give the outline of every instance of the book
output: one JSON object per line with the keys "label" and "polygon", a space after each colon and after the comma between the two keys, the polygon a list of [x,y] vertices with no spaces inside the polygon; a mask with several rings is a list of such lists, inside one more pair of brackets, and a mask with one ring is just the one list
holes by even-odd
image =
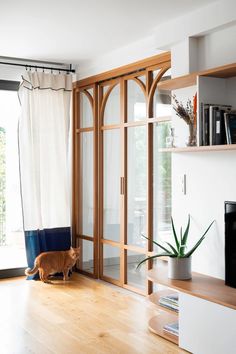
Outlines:
{"label": "book", "polygon": [[227,143],[230,144],[236,144],[236,113],[230,112],[228,113],[224,113],[225,128],[226,132]]}
{"label": "book", "polygon": [[164,325],[163,330],[169,333],[173,334],[177,336],[179,335],[179,323],[177,320],[176,322]]}
{"label": "book", "polygon": [[179,310],[178,299],[178,294],[174,294],[176,293],[160,297],[159,302],[160,305],[164,307],[172,310],[176,312],[180,311]]}

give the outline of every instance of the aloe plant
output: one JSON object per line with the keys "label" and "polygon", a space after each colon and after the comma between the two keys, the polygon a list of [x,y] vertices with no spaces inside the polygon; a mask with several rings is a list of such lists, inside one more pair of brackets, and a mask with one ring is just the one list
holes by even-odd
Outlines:
{"label": "aloe plant", "polygon": [[[187,226],[183,234],[182,230],[182,226],[180,230],[180,235],[178,238],[175,228],[173,219],[171,216],[171,222],[174,240],[174,245],[168,242],[164,242],[168,245],[166,247],[153,240],[151,240],[154,244],[161,248],[164,252],[165,253],[160,253],[153,256],[150,256],[142,260],[137,266],[137,268],[141,266],[141,264],[142,264],[148,260],[154,259],[158,257],[165,256],[181,258],[186,258],[191,256],[194,252],[200,245],[204,239],[207,233],[214,222],[213,220],[204,233],[194,246],[188,251],[186,250],[190,226],[190,214],[188,217],[188,221]],[[144,235],[141,235],[148,240],[150,239]]]}

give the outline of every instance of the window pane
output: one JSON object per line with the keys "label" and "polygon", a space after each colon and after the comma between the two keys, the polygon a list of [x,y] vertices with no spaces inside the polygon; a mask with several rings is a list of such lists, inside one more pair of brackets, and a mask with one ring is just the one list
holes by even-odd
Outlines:
{"label": "window pane", "polygon": [[140,236],[143,232],[146,236],[146,208],[147,186],[147,147],[146,126],[141,126],[139,127],[128,128],[128,231],[128,244],[135,244],[144,247],[146,240]]}
{"label": "window pane", "polygon": [[154,117],[166,117],[164,116],[170,117],[171,115],[171,96],[170,92],[166,91],[159,91],[157,88],[156,90],[153,98],[154,106]]}
{"label": "window pane", "polygon": [[128,285],[130,285],[140,289],[145,290],[147,277],[146,276],[146,266],[145,264],[138,269],[136,269],[139,262],[146,258],[145,254],[141,254],[131,251],[127,250],[127,281]]}
{"label": "window pane", "polygon": [[92,105],[91,105],[89,100],[85,93],[80,92],[80,127],[83,128],[88,127],[92,127],[93,125],[93,116]]}
{"label": "window pane", "polygon": [[146,117],[146,99],[144,93],[139,85],[133,80],[128,80],[127,86],[128,94],[128,121],[135,121],[144,120]]}
{"label": "window pane", "polygon": [[94,271],[93,251],[93,249],[94,244],[92,241],[84,240],[80,240],[82,247],[82,270],[87,271],[85,272],[93,273]]}
{"label": "window pane", "polygon": [[158,152],[158,149],[165,147],[166,138],[169,134],[171,123],[167,123],[155,124],[154,127],[154,181],[153,201],[154,213],[153,217],[154,223],[154,239],[159,241],[162,240],[166,241],[171,233],[171,153],[162,152]]}
{"label": "window pane", "polygon": [[106,244],[103,244],[103,275],[118,280],[120,279],[120,249]]}
{"label": "window pane", "polygon": [[85,132],[81,134],[81,150],[82,186],[81,190],[82,196],[82,235],[93,236],[93,224],[94,202],[93,198],[94,188],[94,183],[93,179],[94,175],[93,162],[93,132]]}
{"label": "window pane", "polygon": [[113,129],[115,130],[104,131],[104,188],[103,223],[103,237],[115,241],[120,241],[120,163],[121,155],[120,148],[120,129]]}
{"label": "window pane", "polygon": [[104,125],[117,124],[119,124],[120,120],[120,86],[119,84],[115,86],[110,93],[107,101],[105,106],[104,117]]}

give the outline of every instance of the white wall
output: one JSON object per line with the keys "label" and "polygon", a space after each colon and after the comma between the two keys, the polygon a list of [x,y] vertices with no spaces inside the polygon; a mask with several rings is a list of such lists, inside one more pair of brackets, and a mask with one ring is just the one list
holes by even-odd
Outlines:
{"label": "white wall", "polygon": [[128,46],[123,47],[115,50],[111,52],[107,53],[100,57],[97,57],[92,60],[80,63],[78,67],[78,79],[81,79],[107,71],[121,66],[129,64],[142,59],[162,53],[164,51],[155,49],[154,36],[149,36],[133,43]]}
{"label": "white wall", "polygon": [[[216,221],[203,244],[199,248],[193,256],[193,269],[200,272],[224,279],[224,201],[230,200],[236,202],[236,189],[235,185],[236,177],[236,170],[235,166],[236,158],[236,151],[227,151],[223,152],[203,152],[193,153],[173,154],[172,160],[173,176],[173,214],[179,227],[186,222],[187,214],[190,213],[192,217],[191,240],[193,245],[213,219]],[[186,74],[191,71],[191,58],[194,58],[194,65],[201,70],[230,63],[236,62],[236,50],[235,46],[236,32],[236,26],[234,25],[226,28],[223,28],[198,39],[194,46],[195,54],[197,46],[197,59],[192,55],[191,46],[188,46],[189,53],[187,53],[186,39],[172,47],[173,56],[175,60],[174,66],[175,70],[175,76]],[[184,144],[187,134],[187,128],[179,117],[173,116],[173,122],[180,145]],[[230,91],[227,95],[231,104],[236,110],[236,86],[235,79],[229,79],[225,87]],[[188,98],[191,98],[196,91],[196,87],[193,87],[175,91],[178,99],[184,101]],[[187,177],[187,194],[183,195],[181,189],[181,177],[184,173]],[[212,103],[226,103],[225,91],[220,95],[217,89],[218,100],[222,101]],[[217,83],[217,79],[209,86],[211,89],[210,96],[214,98],[213,91],[218,88]],[[181,49],[185,48],[184,55],[189,55],[188,59],[182,59]]]}

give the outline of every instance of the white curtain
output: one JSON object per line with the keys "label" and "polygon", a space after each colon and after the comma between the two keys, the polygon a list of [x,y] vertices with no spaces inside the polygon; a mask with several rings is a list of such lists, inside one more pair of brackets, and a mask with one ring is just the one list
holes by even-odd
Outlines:
{"label": "white curtain", "polygon": [[57,228],[70,226],[70,192],[68,155],[69,139],[70,115],[70,104],[72,84],[72,79],[70,74],[52,74],[41,72],[32,72],[26,71],[22,78],[22,83],[19,91],[19,95],[22,111],[19,123],[19,142],[20,164],[21,183],[24,225],[25,231]]}

